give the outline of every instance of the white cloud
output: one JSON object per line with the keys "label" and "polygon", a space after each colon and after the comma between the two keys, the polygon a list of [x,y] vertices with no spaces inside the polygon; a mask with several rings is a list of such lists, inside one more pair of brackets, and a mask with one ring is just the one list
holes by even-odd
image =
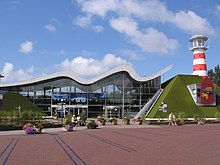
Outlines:
{"label": "white cloud", "polygon": [[97,32],[102,32],[104,30],[103,26],[97,25],[92,28]]}
{"label": "white cloud", "polygon": [[220,13],[220,4],[216,6],[216,10],[219,14]]}
{"label": "white cloud", "polygon": [[168,39],[164,33],[160,32],[155,29],[150,27],[143,32],[139,30],[138,31],[137,23],[133,20],[126,18],[121,18],[119,19],[114,19],[110,21],[110,23],[112,27],[113,28],[121,33],[125,34],[129,39],[132,43],[138,46],[143,50],[147,52],[154,52],[167,54],[171,53],[178,47],[178,43],[176,40],[172,39]]}
{"label": "white cloud", "polygon": [[45,29],[50,32],[56,32],[57,29],[56,26],[55,26],[51,24],[48,24],[44,26]]}
{"label": "white cloud", "polygon": [[121,54],[127,56],[132,59],[137,60],[141,59],[139,58],[141,57],[137,54],[135,54],[137,53],[132,50],[122,50],[118,52]]}
{"label": "white cloud", "polygon": [[67,59],[65,60],[60,64],[58,64],[59,71],[60,70],[71,70],[81,76],[93,76],[98,75],[111,69],[117,66],[119,66],[125,64],[130,64],[130,63],[123,59],[112,54],[106,54],[102,60],[98,60],[91,58],[86,58],[79,56],[71,60]]}
{"label": "white cloud", "polygon": [[5,77],[2,80],[2,82],[14,82],[23,80],[33,78],[33,75],[32,74],[34,70],[34,66],[32,66],[29,68],[25,70],[21,69],[17,70],[14,70],[14,65],[10,63],[5,63],[1,72],[1,74]]}
{"label": "white cloud", "polygon": [[[167,23],[172,25],[187,33],[193,34],[197,33],[201,33],[207,35],[212,35],[216,33],[215,29],[211,26],[207,19],[203,18],[192,11],[181,11],[175,12],[168,10],[166,4],[158,0],[147,0],[143,1],[137,0],[92,0],[88,1],[84,0],[77,0],[78,3],[84,16],[78,16],[83,18],[83,17],[87,18],[86,23],[87,24],[83,23],[84,27],[91,27],[92,21],[92,17],[98,16],[106,20],[119,19],[117,18],[126,17],[136,20],[137,24],[140,21],[149,21],[163,23],[161,24]],[[216,10],[220,11],[219,5]]]}
{"label": "white cloud", "polygon": [[77,25],[83,28],[84,28],[90,25],[91,23],[91,16],[89,15],[85,16],[78,16],[74,21],[73,19],[73,24]]}
{"label": "white cloud", "polygon": [[174,23],[177,27],[184,31],[188,32],[192,34],[206,34],[211,35],[215,34],[215,31],[206,19],[199,16],[195,13],[191,11],[183,12],[185,11],[180,11],[174,15],[173,19],[169,20],[169,21]]}
{"label": "white cloud", "polygon": [[87,13],[92,13],[90,14],[99,16],[103,18],[106,16],[107,12],[112,11],[110,10],[115,10],[117,9],[118,1],[119,0],[92,0],[88,1],[84,0],[77,0],[78,3],[81,8],[82,12]]}
{"label": "white cloud", "polygon": [[78,26],[82,28],[86,28],[89,27],[95,31],[98,32],[102,32],[104,30],[103,26],[99,25],[91,25],[92,20],[90,19],[93,18],[89,15],[85,15],[87,16],[79,16],[75,19],[73,20],[73,24]]}
{"label": "white cloud", "polygon": [[33,73],[34,72],[34,68],[33,64],[30,68],[26,69],[26,72],[29,73]]}
{"label": "white cloud", "polygon": [[215,14],[220,17],[220,4],[216,6],[214,10]]}
{"label": "white cloud", "polygon": [[31,52],[32,52],[33,48],[33,42],[31,41],[26,41],[20,44],[20,46],[19,51],[23,53],[27,54]]}

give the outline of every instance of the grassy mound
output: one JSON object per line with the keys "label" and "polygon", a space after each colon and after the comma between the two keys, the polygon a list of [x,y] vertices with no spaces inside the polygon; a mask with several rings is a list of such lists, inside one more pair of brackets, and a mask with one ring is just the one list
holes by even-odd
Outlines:
{"label": "grassy mound", "polygon": [[186,117],[194,117],[200,115],[198,116],[207,117],[215,117],[216,113],[220,111],[220,89],[218,86],[216,89],[216,100],[217,106],[201,107],[203,106],[196,106],[187,88],[187,85],[196,83],[200,83],[203,79],[199,76],[189,75],[178,75],[161,85],[164,89],[164,91],[160,97],[147,117],[152,118],[161,118],[162,116],[162,112],[158,110],[161,103],[162,102],[166,103],[168,106],[168,110],[165,114],[164,112],[164,117],[168,117],[171,111],[177,115],[180,112],[184,112],[186,115]]}
{"label": "grassy mound", "polygon": [[11,112],[18,111],[16,108],[19,106],[21,106],[21,110],[22,112],[27,111],[29,111],[37,113],[43,113],[41,109],[35,105],[29,100],[25,97],[18,93],[9,92],[5,94],[4,93],[3,100],[3,108],[2,106],[1,111],[7,112]]}

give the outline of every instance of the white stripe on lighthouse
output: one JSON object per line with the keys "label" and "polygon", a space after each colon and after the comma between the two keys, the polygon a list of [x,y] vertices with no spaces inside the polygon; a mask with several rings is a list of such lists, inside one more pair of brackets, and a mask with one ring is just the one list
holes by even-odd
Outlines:
{"label": "white stripe on lighthouse", "polygon": [[203,70],[195,70],[197,71],[193,71],[193,75],[206,76],[207,76],[207,71]]}
{"label": "white stripe on lighthouse", "polygon": [[206,64],[206,60],[202,58],[198,59],[194,59],[193,61],[193,65],[202,64]]}

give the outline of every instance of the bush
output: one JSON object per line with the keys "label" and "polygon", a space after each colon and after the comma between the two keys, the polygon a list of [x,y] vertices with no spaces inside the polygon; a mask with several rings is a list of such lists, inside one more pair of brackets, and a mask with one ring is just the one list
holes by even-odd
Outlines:
{"label": "bush", "polygon": [[81,122],[80,120],[80,125],[83,126],[85,126],[87,118],[87,114],[84,112],[82,112],[80,116]]}
{"label": "bush", "polygon": [[130,125],[130,117],[129,116],[125,116],[122,121],[125,125]]}
{"label": "bush", "polygon": [[102,116],[98,116],[97,119],[102,125],[105,125],[106,121],[105,117],[103,116],[105,115],[100,115]]}
{"label": "bush", "polygon": [[205,117],[201,114],[199,113],[195,113],[197,114],[194,114],[193,119],[194,117],[194,121],[198,121],[200,119]]}
{"label": "bush", "polygon": [[25,111],[23,113],[22,111],[21,118],[23,120],[30,120],[31,119],[30,114],[29,112]]}
{"label": "bush", "polygon": [[95,122],[94,120],[91,120],[86,122],[86,127],[89,129],[96,129],[98,126]]}
{"label": "bush", "polygon": [[72,115],[70,114],[68,115],[66,115],[66,116],[63,123],[65,127],[67,124],[71,124],[72,119]]}
{"label": "bush", "polygon": [[42,133],[42,131],[43,127],[41,123],[31,124],[33,123],[27,123],[23,126],[23,130],[24,130],[26,134],[31,134]]}
{"label": "bush", "polygon": [[186,113],[181,111],[181,112],[178,113],[178,117],[176,123],[177,121],[177,125],[184,125],[186,119],[185,119],[187,115]]}
{"label": "bush", "polygon": [[178,118],[186,118],[187,114],[184,112],[180,111],[178,114]]}
{"label": "bush", "polygon": [[39,121],[41,119],[44,113],[42,112],[36,112],[31,110],[29,111],[22,111],[21,115],[20,116],[22,120],[31,120],[35,118],[37,118]]}

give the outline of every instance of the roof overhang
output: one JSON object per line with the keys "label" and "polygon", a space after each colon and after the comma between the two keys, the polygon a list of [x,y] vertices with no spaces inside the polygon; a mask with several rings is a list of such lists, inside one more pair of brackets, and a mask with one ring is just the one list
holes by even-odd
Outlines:
{"label": "roof overhang", "polygon": [[99,76],[95,77],[96,78],[86,79],[81,77],[74,72],[70,71],[65,71],[57,72],[52,74],[46,75],[39,77],[27,80],[16,82],[8,83],[4,83],[0,84],[0,87],[6,87],[19,86],[31,84],[49,80],[52,79],[62,77],[67,77],[72,79],[82,84],[87,85],[92,84],[106,77],[116,73],[124,71],[128,73],[133,79],[137,81],[142,82],[148,81],[160,76],[168,71],[172,68],[172,65],[170,65],[153,75],[149,76],[139,76],[133,68],[129,65],[122,65],[104,73]]}

